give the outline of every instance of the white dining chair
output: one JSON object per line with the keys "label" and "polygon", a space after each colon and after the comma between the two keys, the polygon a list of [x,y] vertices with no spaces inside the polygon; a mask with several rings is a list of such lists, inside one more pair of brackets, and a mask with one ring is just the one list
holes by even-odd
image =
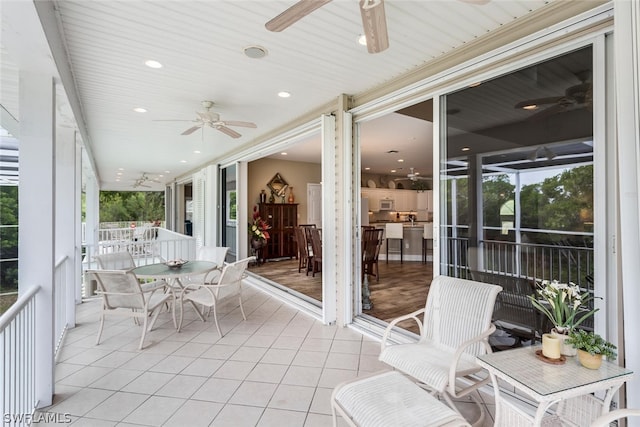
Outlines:
{"label": "white dining chair", "polygon": [[[189,301],[202,306],[212,308],[216,327],[221,338],[223,335],[218,320],[218,312],[217,307],[223,301],[237,296],[243,319],[246,320],[244,309],[242,303],[242,287],[241,283],[249,262],[255,261],[256,257],[252,256],[224,266],[217,282],[211,282],[208,276],[200,283],[189,283],[185,285],[180,297],[181,301],[181,307],[184,307],[184,302]],[[180,319],[178,325],[178,332],[182,328],[184,309],[180,310]]]}
{"label": "white dining chair", "polygon": [[162,307],[166,303],[171,303],[173,321],[176,328],[175,306],[171,300],[175,300],[173,292],[167,292],[168,287],[165,281],[161,280],[149,283],[143,288],[133,272],[126,270],[88,270],[87,274],[91,275],[96,279],[98,287],[97,293],[102,296],[102,309],[100,315],[100,324],[95,344],[99,345],[106,315],[111,315],[127,317],[131,317],[137,320],[142,319],[142,334],[139,345],[139,349],[143,348],[146,332],[152,330]]}

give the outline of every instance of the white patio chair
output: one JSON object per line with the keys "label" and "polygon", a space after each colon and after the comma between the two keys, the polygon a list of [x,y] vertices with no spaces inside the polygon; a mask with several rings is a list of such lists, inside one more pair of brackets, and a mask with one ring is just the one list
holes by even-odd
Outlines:
{"label": "white patio chair", "polygon": [[633,416],[636,417],[640,417],[640,409],[633,409],[627,408],[625,409],[620,409],[610,412],[599,417],[591,423],[591,427],[607,427],[614,421]]}
{"label": "white patio chair", "polygon": [[[412,377],[432,394],[442,396],[452,409],[457,410],[451,399],[468,395],[490,381],[489,375],[476,375],[483,369],[475,363],[476,356],[492,351],[487,339],[495,330],[495,326],[490,323],[497,294],[503,289],[499,286],[444,276],[436,276],[430,286],[425,308],[393,320],[388,326],[383,336],[379,360]],[[414,319],[419,326],[420,337],[417,343],[389,345],[390,333],[397,323],[408,319]],[[472,400],[476,402],[480,409],[480,418],[474,425],[482,423],[486,411],[477,396],[471,395]],[[424,313],[423,321],[417,317]]]}
{"label": "white patio chair", "polygon": [[228,253],[229,247],[203,246],[198,249],[196,256],[196,260],[203,261],[210,261],[217,264],[217,269],[206,274],[190,276],[185,280],[185,284],[192,283],[205,283],[205,275],[206,277],[206,283],[216,283],[220,276],[222,269],[224,266],[227,253]]}
{"label": "white patio chair", "polygon": [[[217,305],[222,301],[237,295],[242,315],[245,321],[246,319],[242,303],[242,289],[241,282],[243,278],[249,262],[256,260],[253,256],[225,265],[223,268],[217,283],[211,283],[208,277],[201,283],[192,283],[186,284],[181,294],[181,307],[184,307],[184,301],[192,301],[196,304],[212,308],[216,327],[221,338],[223,335],[219,325],[217,311]],[[178,331],[180,331],[183,321],[183,314],[184,310],[181,310]]]}
{"label": "white patio chair", "polygon": [[[101,295],[103,301],[100,319],[100,324],[95,345],[99,344],[106,314],[127,317],[131,317],[135,319],[143,319],[143,326],[139,349],[143,348],[144,341],[147,330],[152,330],[163,304],[175,298],[173,292],[165,292],[168,288],[167,284],[162,280],[146,284],[145,288],[142,288],[136,276],[133,272],[125,270],[88,270],[88,273],[93,275],[97,281],[98,287],[97,293]],[[171,303],[174,326],[177,327],[175,313],[175,304]]]}
{"label": "white patio chair", "polygon": [[121,252],[105,253],[106,254],[95,255],[94,258],[97,262],[99,268],[103,270],[126,270],[131,269],[136,267],[134,260],[131,254],[125,250]]}

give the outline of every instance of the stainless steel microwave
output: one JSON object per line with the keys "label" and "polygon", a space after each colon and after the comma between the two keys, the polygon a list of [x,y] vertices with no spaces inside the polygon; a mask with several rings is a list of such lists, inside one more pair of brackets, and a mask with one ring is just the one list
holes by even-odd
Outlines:
{"label": "stainless steel microwave", "polygon": [[389,211],[394,209],[394,201],[392,200],[387,199],[383,199],[379,201],[380,205],[380,210],[383,211]]}

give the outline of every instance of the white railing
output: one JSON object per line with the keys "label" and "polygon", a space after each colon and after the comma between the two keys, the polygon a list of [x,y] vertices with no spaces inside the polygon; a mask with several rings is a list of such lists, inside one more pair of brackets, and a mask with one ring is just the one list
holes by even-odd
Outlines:
{"label": "white railing", "polygon": [[[89,269],[98,268],[94,257],[100,254],[127,251],[133,256],[136,266],[152,264],[178,258],[189,260],[195,259],[196,253],[196,241],[194,237],[184,235],[159,227],[140,227],[140,231],[135,235],[132,229],[122,228],[99,230],[100,241],[96,245],[83,244],[83,260],[82,264],[83,272]],[[92,289],[85,284],[83,295],[87,297],[93,294]]]}
{"label": "white railing", "polygon": [[69,319],[73,319],[74,314],[68,311],[75,310],[74,301],[75,301],[74,292],[74,284],[68,281],[73,278],[70,268],[70,258],[66,256],[56,263],[54,271],[54,347],[54,354],[56,356],[62,344],[64,336],[69,325]]}
{"label": "white railing", "polygon": [[35,296],[40,289],[39,285],[30,289],[22,295],[18,299],[0,318],[0,381],[1,387],[0,404],[2,405],[3,425],[26,425],[26,423],[17,419],[6,419],[6,417],[16,417],[34,413],[36,406],[35,374],[36,364],[36,333],[35,329],[36,317],[36,305]]}

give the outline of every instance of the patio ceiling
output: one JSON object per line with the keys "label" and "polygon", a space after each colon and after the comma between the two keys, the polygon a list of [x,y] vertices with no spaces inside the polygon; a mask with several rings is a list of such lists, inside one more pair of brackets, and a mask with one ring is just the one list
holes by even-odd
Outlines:
{"label": "patio ceiling", "polygon": [[[405,1],[389,0],[385,2],[390,48],[378,54],[370,54],[356,41],[363,28],[356,1],[332,1],[279,34],[267,31],[263,24],[291,5],[293,1],[61,1],[55,3],[46,17],[46,7],[37,6],[41,19],[54,19],[61,33],[63,49],[54,45],[54,55],[66,54],[86,131],[83,136],[94,157],[101,188],[105,190],[131,189],[144,172],[151,178],[148,189],[162,189],[165,183],[202,165],[260,141],[296,119],[319,110],[343,93],[357,95],[373,89],[460,48],[551,4],[548,0],[491,1],[486,6],[462,1]],[[26,46],[14,41],[26,28],[10,15],[12,8],[3,7],[2,88],[3,126],[7,115],[19,121],[16,71],[23,60],[14,48]],[[236,140],[209,127],[187,136],[180,135],[191,123],[203,100],[215,101],[212,111],[219,113],[222,119],[255,122],[258,128],[235,127],[243,135]],[[313,137],[305,145],[289,149],[289,160],[320,162],[320,145]],[[389,136],[373,133],[365,143],[381,154],[390,148]],[[262,46],[268,54],[262,59],[249,58],[242,50],[251,46]],[[164,67],[155,70],[144,65],[148,59],[159,61]],[[416,168],[430,169],[430,158],[425,158]],[[397,143],[411,139],[396,130]],[[278,98],[278,91],[291,92],[291,98]],[[147,109],[145,113],[134,112],[135,107]],[[178,119],[186,122],[156,121]]]}

